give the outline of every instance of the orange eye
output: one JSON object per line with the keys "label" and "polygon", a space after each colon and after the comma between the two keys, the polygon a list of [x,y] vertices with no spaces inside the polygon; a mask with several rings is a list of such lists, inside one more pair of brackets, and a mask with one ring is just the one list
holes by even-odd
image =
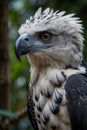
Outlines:
{"label": "orange eye", "polygon": [[51,34],[47,32],[43,32],[40,36],[41,39],[46,42],[47,40],[48,42],[51,38]]}

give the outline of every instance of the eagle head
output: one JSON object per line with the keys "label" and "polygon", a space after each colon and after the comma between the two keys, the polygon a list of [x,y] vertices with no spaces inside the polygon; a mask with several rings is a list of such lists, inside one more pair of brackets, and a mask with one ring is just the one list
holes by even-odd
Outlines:
{"label": "eagle head", "polygon": [[56,12],[52,9],[48,8],[43,11],[42,10],[40,7],[35,14],[36,15],[32,16],[28,19],[26,21],[19,29],[19,33],[20,37],[17,39],[16,44],[16,55],[19,60],[20,60],[20,56],[23,55],[27,54],[27,56],[31,65],[36,66],[55,66],[60,68],[64,68],[68,66],[75,68],[79,66],[81,64],[82,60],[83,38],[82,33],[83,28],[80,20],[76,17],[74,17],[74,14],[65,15],[65,11],[56,11]]}

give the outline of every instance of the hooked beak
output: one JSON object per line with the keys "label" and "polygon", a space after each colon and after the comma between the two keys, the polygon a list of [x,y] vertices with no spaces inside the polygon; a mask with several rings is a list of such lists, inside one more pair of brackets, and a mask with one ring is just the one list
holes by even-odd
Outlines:
{"label": "hooked beak", "polygon": [[19,61],[21,61],[21,60],[20,56],[23,55],[28,54],[26,53],[30,52],[32,46],[31,43],[32,43],[31,40],[30,36],[26,33],[22,35],[17,39],[15,47],[15,50],[16,56]]}
{"label": "hooked beak", "polygon": [[53,46],[53,44],[49,44],[49,42],[45,44],[43,43],[45,42],[41,42],[41,41],[36,38],[38,37],[34,37],[26,33],[24,34],[23,34],[18,38],[16,42],[15,49],[16,56],[19,61],[21,61],[20,55],[21,56],[22,55],[26,55],[28,53],[38,52],[42,50],[43,53],[43,49],[46,49],[52,46]]}

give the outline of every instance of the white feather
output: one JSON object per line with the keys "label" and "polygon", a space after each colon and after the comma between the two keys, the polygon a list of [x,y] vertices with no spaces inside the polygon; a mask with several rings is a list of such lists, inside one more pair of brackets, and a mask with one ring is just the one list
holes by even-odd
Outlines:
{"label": "white feather", "polygon": [[59,17],[60,17],[64,15],[65,13],[65,11],[62,11],[57,14]]}
{"label": "white feather", "polygon": [[36,17],[36,19],[41,16],[42,8],[40,7],[37,11],[34,16],[35,19]]}
{"label": "white feather", "polygon": [[48,8],[43,11],[43,15],[47,16],[50,12],[50,10],[52,9]]}

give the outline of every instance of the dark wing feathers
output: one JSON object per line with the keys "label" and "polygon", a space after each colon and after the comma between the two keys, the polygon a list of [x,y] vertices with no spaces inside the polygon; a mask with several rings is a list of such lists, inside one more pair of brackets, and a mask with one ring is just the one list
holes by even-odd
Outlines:
{"label": "dark wing feathers", "polygon": [[65,85],[66,97],[68,101],[67,105],[68,107],[68,112],[69,110],[71,124],[72,130],[87,130],[87,75],[76,74],[71,76],[70,76],[67,81]]}
{"label": "dark wing feathers", "polygon": [[34,106],[33,100],[32,97],[33,99],[32,94],[33,96],[32,92],[33,94],[32,86],[31,88],[30,83],[28,83],[27,88],[27,104],[28,112],[28,116],[33,128],[35,129],[33,130],[39,130],[38,127],[35,115]]}

